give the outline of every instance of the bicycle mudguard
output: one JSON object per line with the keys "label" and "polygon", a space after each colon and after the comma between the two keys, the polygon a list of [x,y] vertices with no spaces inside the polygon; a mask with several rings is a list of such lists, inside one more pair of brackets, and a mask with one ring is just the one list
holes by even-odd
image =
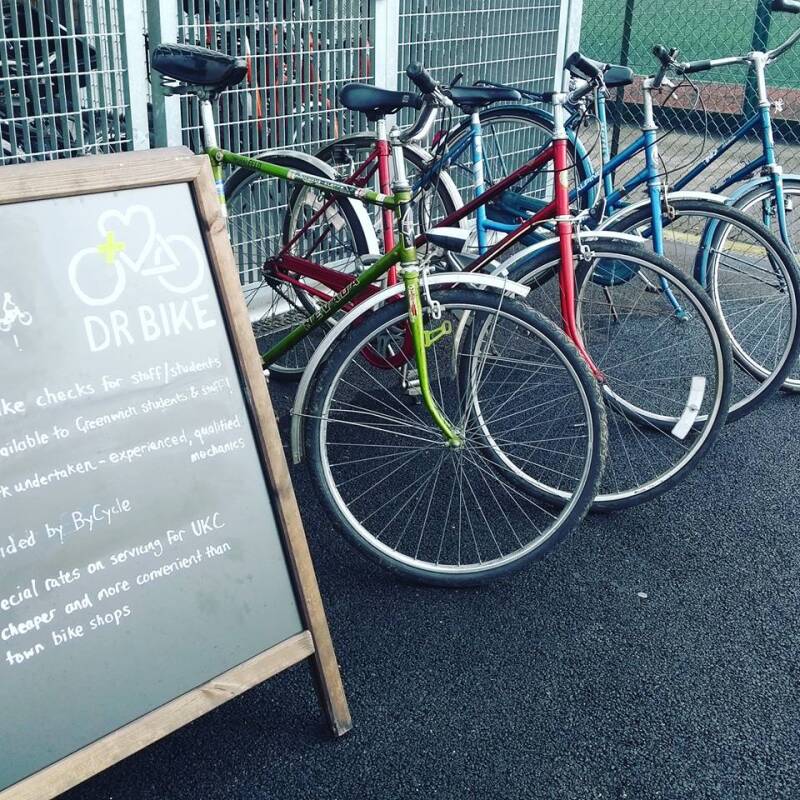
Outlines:
{"label": "bicycle mudguard", "polygon": [[[704,231],[695,266],[695,277],[702,286],[706,286],[708,267],[708,254],[712,252],[711,248],[719,223],[718,221],[710,220]],[[770,185],[772,181],[772,176],[764,176],[746,182],[738,187],[731,195],[722,198],[727,204],[735,208],[750,194],[766,185]],[[791,185],[800,186],[800,174],[782,175],[783,186]],[[785,242],[790,248],[792,244]]]}
{"label": "bicycle mudguard", "polygon": [[[730,205],[736,205],[748,194],[766,184],[770,184],[772,179],[770,176],[763,176],[748,181],[742,184],[732,193],[722,198]],[[800,174],[795,174],[791,173],[782,175],[782,180],[784,184],[789,183],[800,184]]]}
{"label": "bicycle mudguard", "polygon": [[[506,269],[510,273],[520,263],[549,248],[554,251],[555,260],[560,260],[560,239],[554,236],[536,243],[518,252],[506,261],[502,262],[492,274],[497,275]],[[641,237],[632,234],[598,230],[593,231],[574,236],[575,243],[586,244],[591,248],[592,242],[603,241],[627,241],[635,244],[642,245],[646,243]]]}
{"label": "bicycle mudguard", "polygon": [[[405,287],[402,282],[383,289],[357,305],[334,325],[316,349],[308,363],[298,386],[291,412],[291,423],[290,436],[292,460],[295,465],[304,459],[304,429],[309,392],[318,371],[324,365],[328,355],[338,341],[360,317],[394,298],[405,295]],[[530,288],[508,280],[499,274],[492,275],[469,273],[440,273],[426,277],[427,286],[445,285],[449,286],[458,285],[510,294],[524,299],[530,293]]]}

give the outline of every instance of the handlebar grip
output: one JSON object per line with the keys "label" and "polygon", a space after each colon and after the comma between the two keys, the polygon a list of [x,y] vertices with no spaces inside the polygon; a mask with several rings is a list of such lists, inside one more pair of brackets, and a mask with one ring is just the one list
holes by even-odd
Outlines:
{"label": "handlebar grip", "polygon": [[689,74],[704,71],[710,69],[712,65],[710,60],[702,60],[698,61],[688,62],[680,65],[680,70],[682,73]]}
{"label": "handlebar grip", "polygon": [[599,65],[584,56],[579,52],[575,51],[565,60],[565,68],[571,72],[576,71],[580,72],[585,77],[590,80],[596,80],[602,76],[602,70]]}
{"label": "handlebar grip", "polygon": [[772,0],[771,7],[771,11],[784,12],[795,14],[800,13],[800,2],[797,0]]}
{"label": "handlebar grip", "polygon": [[417,87],[424,94],[433,94],[437,87],[437,83],[426,69],[420,63],[413,62],[406,67],[406,75]]}
{"label": "handlebar grip", "polygon": [[668,65],[670,61],[670,53],[669,49],[662,45],[655,45],[652,49],[653,55],[664,65]]}

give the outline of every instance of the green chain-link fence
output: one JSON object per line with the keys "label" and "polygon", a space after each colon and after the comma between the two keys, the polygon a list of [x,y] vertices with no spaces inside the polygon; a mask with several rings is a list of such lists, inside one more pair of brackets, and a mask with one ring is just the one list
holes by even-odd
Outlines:
{"label": "green chain-link fence", "polygon": [[[707,0],[701,3],[689,0],[584,0],[580,50],[598,60],[629,65],[639,77],[654,73],[658,64],[650,51],[655,44],[679,48],[679,60],[695,60],[745,54],[754,49],[765,50],[779,45],[800,23],[796,16],[769,11],[769,0]],[[732,134],[753,111],[755,100],[753,77],[745,66],[730,66],[692,75],[703,99],[700,104],[692,87],[679,88],[658,115],[659,124],[671,131],[659,145],[671,179],[680,174],[688,164]],[[786,172],[800,172],[800,45],[766,68],[770,100],[783,100],[783,110],[773,110],[778,158]],[[609,112],[613,149],[621,148],[638,134],[640,92],[637,85],[613,92]],[[756,134],[741,142],[697,179],[691,188],[706,189],[739,166],[759,154],[761,146]],[[642,167],[637,159],[631,170]]]}

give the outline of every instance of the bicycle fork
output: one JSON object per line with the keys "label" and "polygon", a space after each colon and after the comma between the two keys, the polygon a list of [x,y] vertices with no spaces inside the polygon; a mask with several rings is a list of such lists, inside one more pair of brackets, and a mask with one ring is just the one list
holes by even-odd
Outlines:
{"label": "bicycle fork", "polygon": [[419,384],[418,388],[423,404],[442,433],[448,446],[457,447],[463,443],[432,395],[427,360],[427,347],[435,341],[435,336],[425,331],[420,284],[420,270],[417,262],[411,190],[407,180],[403,153],[397,129],[393,129],[390,135],[395,178],[393,190],[397,202],[396,212],[400,234],[400,258],[401,272],[406,295],[409,325],[413,346]]}

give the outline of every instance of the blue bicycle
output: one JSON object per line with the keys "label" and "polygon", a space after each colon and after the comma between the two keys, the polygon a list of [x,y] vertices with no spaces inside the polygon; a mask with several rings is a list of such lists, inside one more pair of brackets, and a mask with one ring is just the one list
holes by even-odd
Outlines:
{"label": "blue bicycle", "polygon": [[[659,131],[654,118],[653,94],[674,87],[665,77],[670,65],[663,62],[657,74],[643,81],[643,123],[641,136],[612,158],[607,141],[606,89],[632,81],[629,68],[599,63],[575,53],[568,61],[573,79],[572,106],[566,122],[578,184],[571,196],[576,206],[586,209],[585,221],[589,227],[634,234],[650,241],[655,251],[681,266],[709,291],[731,341],[737,369],[729,418],[735,420],[755,409],[781,387],[800,391],[800,375],[795,373],[800,345],[798,317],[800,286],[792,252],[766,227],[716,194],[667,190],[658,152]],[[468,130],[463,123],[450,139],[450,147],[440,160],[450,167],[465,150],[474,163],[476,152],[485,154],[482,169],[472,169],[472,190],[477,195],[515,170],[517,153],[530,153],[555,130],[552,114],[542,109],[503,106],[490,111],[483,123],[473,115]],[[484,252],[494,236],[516,229],[520,220],[535,214],[549,199],[546,182],[540,177],[526,185],[515,185],[473,221],[478,252]],[[593,283],[601,286],[607,308],[593,304],[600,324],[606,315],[620,322],[614,300],[633,276],[629,269],[610,263],[593,270]],[[531,239],[542,239],[542,231],[524,241],[530,247],[506,263],[517,281],[541,283],[546,273],[543,252]],[[592,108],[598,124],[601,168],[595,173],[587,150],[577,134]],[[644,155],[643,167],[618,187],[613,178],[621,167]],[[658,287],[679,317],[686,315],[665,281]],[[422,176],[431,182],[440,165],[434,160]],[[636,189],[645,189],[645,200],[629,202]],[[491,150],[484,145],[487,126],[492,130]],[[552,95],[543,92],[534,98],[548,102]],[[504,136],[497,136],[497,125],[505,125]],[[701,170],[697,167],[688,174],[695,177]],[[675,188],[687,185],[685,178]]]}
{"label": "blue bicycle", "polygon": [[[632,82],[632,71],[626,67],[601,64],[576,53],[567,60],[575,82],[565,122],[571,162],[578,184],[571,194],[575,205],[586,209],[584,221],[589,227],[628,232],[650,240],[655,251],[682,266],[708,290],[726,328],[738,368],[732,394],[731,419],[736,419],[755,409],[790,378],[800,347],[800,289],[792,255],[764,226],[712,195],[666,193],[659,165],[652,96],[664,84],[667,66],[645,83],[645,126],[640,138],[613,159],[609,159],[605,106],[605,90]],[[450,202],[453,184],[477,197],[515,172],[550,144],[555,128],[553,115],[546,110],[516,104],[481,107],[458,101],[458,90],[450,90],[468,117],[455,128],[444,127],[435,133],[428,156],[421,156],[415,144],[417,167],[414,181],[429,241],[445,246],[447,259],[458,266],[485,253],[552,199],[553,173],[545,171],[525,178],[446,232],[437,227],[437,221],[450,216],[460,200]],[[595,325],[612,318],[617,331],[623,326],[625,298],[641,280],[642,271],[610,260],[592,269],[592,284],[600,289],[602,304],[592,300]],[[552,251],[536,245],[553,230],[543,225],[518,238],[516,256],[505,262],[518,281],[540,284],[558,265],[548,259]],[[600,134],[601,170],[596,174],[578,133],[591,108],[592,96]],[[336,141],[318,155],[324,158],[375,146],[369,133]],[[645,165],[632,179],[615,188],[613,178],[616,169],[644,153]],[[405,138],[417,141],[434,126],[434,111],[424,108]],[[662,278],[656,287],[680,320],[688,313],[675,296],[668,281]],[[646,200],[629,205],[632,192],[646,186]],[[525,93],[528,99],[551,102],[554,93]],[[499,94],[511,88],[494,85],[498,101],[513,99]],[[548,304],[558,319],[557,296]],[[587,303],[591,287],[584,287],[581,302]],[[438,211],[433,211],[429,196],[435,196]]]}
{"label": "blue bicycle", "polygon": [[[655,251],[681,267],[707,289],[723,321],[737,363],[729,417],[735,420],[755,409],[783,385],[795,388],[792,372],[800,352],[800,284],[792,252],[759,221],[726,204],[719,195],[668,191],[659,160],[653,94],[672,87],[666,78],[667,66],[643,83],[643,123],[641,136],[612,159],[609,153],[606,114],[606,91],[632,81],[629,67],[600,64],[576,52],[566,61],[574,82],[566,122],[573,167],[579,182],[570,195],[575,206],[583,209],[585,227],[633,234],[649,241]],[[443,168],[478,197],[548,145],[555,129],[554,116],[541,109],[505,104],[482,113],[470,108],[470,118],[447,136],[447,147],[431,158],[417,179],[420,186],[431,186]],[[481,254],[548,203],[552,194],[553,173],[542,172],[515,184],[494,201],[479,208],[469,227],[427,237],[433,241],[449,240],[449,248],[461,236],[460,257]],[[608,325],[610,321],[623,337],[624,308],[641,284],[642,272],[610,259],[591,268],[592,284],[578,292],[579,304],[592,307],[592,325]],[[504,263],[516,280],[539,287],[557,265],[541,242],[551,232],[544,226],[519,239],[526,248]],[[599,130],[600,168],[596,173],[577,134],[593,107]],[[663,277],[651,291],[660,293],[680,320],[688,315]],[[617,187],[613,179],[619,168],[643,155],[644,164],[634,176]],[[558,296],[537,301],[558,316]],[[644,189],[645,199],[631,203],[635,190]],[[552,102],[553,93],[538,93],[536,100]],[[589,322],[589,310],[578,308],[586,326]]]}

